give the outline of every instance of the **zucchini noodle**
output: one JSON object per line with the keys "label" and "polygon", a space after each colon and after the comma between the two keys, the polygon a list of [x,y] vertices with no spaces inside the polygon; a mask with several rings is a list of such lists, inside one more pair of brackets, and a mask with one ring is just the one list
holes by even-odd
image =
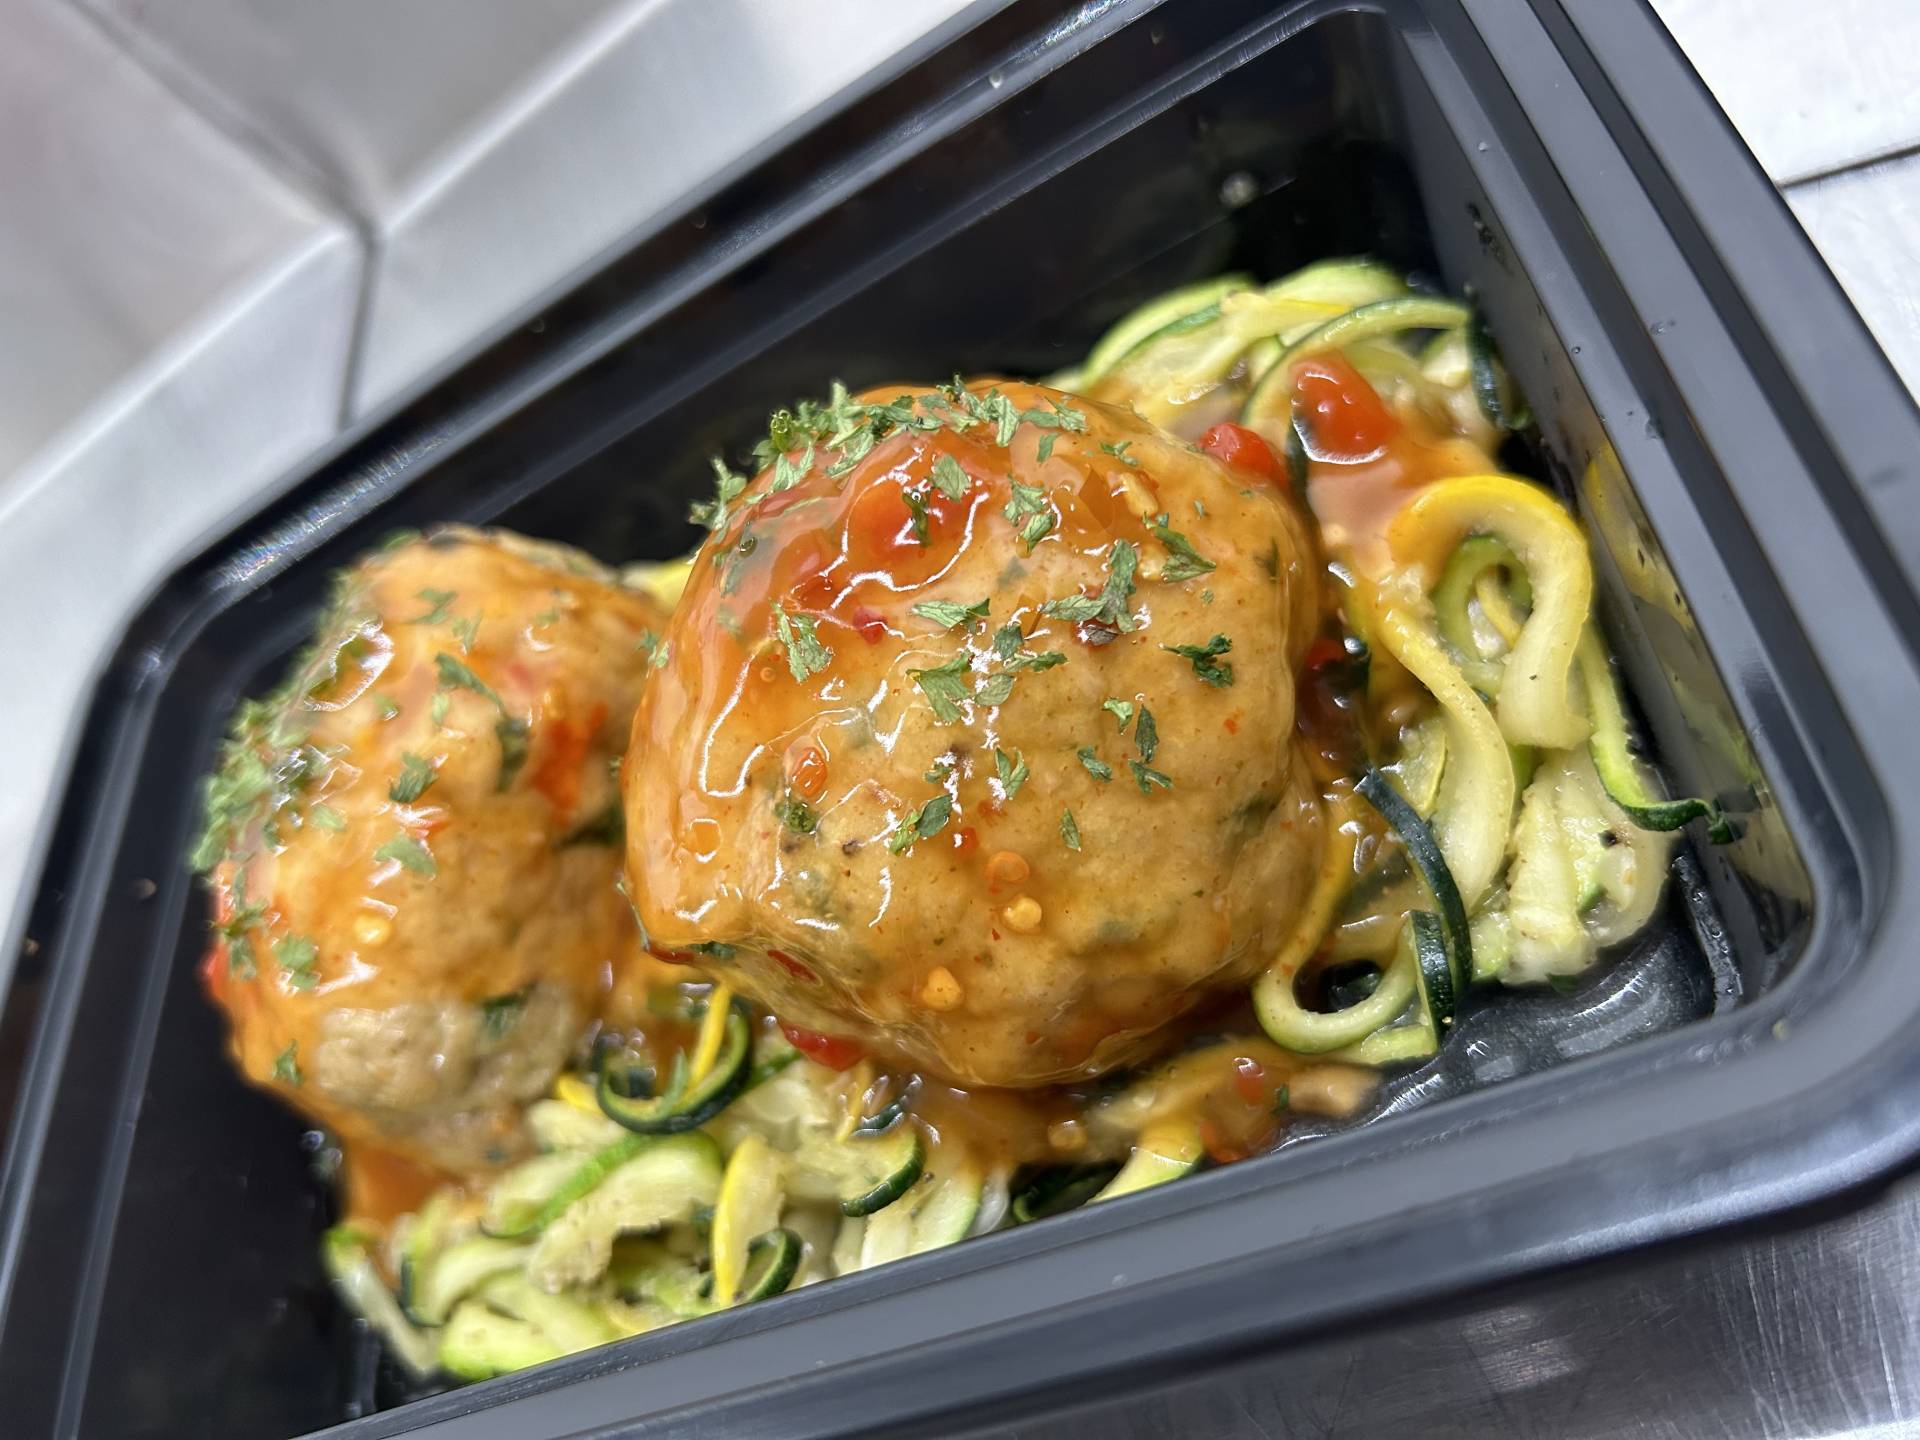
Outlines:
{"label": "zucchini noodle", "polygon": [[1497,876],[1505,857],[1515,791],[1512,757],[1495,718],[1447,651],[1428,617],[1392,604],[1383,604],[1377,618],[1380,643],[1425,687],[1441,707],[1447,721],[1447,755],[1433,827],[1458,890],[1471,911]]}
{"label": "zucchini noodle", "polygon": [[1253,1000],[1263,1030],[1278,1044],[1299,1054],[1324,1054],[1357,1044],[1398,1019],[1416,992],[1416,967],[1410,944],[1403,943],[1371,995],[1349,1008],[1331,1013],[1317,1013],[1301,1006],[1293,989],[1296,974],[1271,965],[1254,983]]}
{"label": "zucchini noodle", "polygon": [[1442,480],[1418,493],[1391,522],[1387,537],[1397,563],[1437,576],[1448,557],[1463,540],[1476,533],[1494,533],[1510,547],[1526,570],[1534,604],[1511,649],[1496,704],[1501,731],[1514,743],[1563,748],[1582,742],[1591,726],[1571,700],[1571,673],[1581,632],[1588,619],[1592,590],[1592,572],[1583,535],[1558,502],[1539,488],[1510,476],[1488,475]]}

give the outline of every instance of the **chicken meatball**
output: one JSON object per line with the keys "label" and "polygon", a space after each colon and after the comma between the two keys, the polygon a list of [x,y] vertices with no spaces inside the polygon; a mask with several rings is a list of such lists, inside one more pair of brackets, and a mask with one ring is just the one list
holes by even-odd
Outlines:
{"label": "chicken meatball", "polygon": [[203,973],[231,1023],[231,1047],[243,1071],[346,1139],[456,1173],[486,1167],[518,1148],[517,1106],[546,1090],[638,935],[618,882],[621,819],[615,771],[665,610],[577,552],[503,534],[451,529],[391,546],[341,574],[313,644],[273,696],[241,706],[207,791],[207,826],[195,858],[215,894],[215,935]]}
{"label": "chicken meatball", "polygon": [[1320,800],[1294,735],[1295,670],[1320,621],[1321,581],[1302,516],[1271,479],[1228,467],[1124,411],[1022,383],[846,397],[777,416],[750,485],[723,472],[715,525],[668,631],[666,660],[641,701],[624,770],[628,880],[655,953],[692,959],[775,1011],[801,1046],[829,1059],[864,1051],[967,1085],[1030,1086],[1087,1076],[1145,1055],[1162,1027],[1212,994],[1241,986],[1268,960],[1300,904],[1323,842]]}

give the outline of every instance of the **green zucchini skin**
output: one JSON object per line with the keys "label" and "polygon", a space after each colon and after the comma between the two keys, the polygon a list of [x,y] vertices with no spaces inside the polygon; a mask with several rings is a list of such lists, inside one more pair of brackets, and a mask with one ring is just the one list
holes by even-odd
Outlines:
{"label": "green zucchini skin", "polygon": [[1634,764],[1629,745],[1624,705],[1596,631],[1590,627],[1577,658],[1588,693],[1593,728],[1588,741],[1589,752],[1602,785],[1612,800],[1642,829],[1661,832],[1677,830],[1696,818],[1706,819],[1708,840],[1717,845],[1733,844],[1739,837],[1738,826],[1714,801],[1701,797],[1660,798],[1650,795]]}
{"label": "green zucchini skin", "polygon": [[1443,1033],[1452,1025],[1458,1000],[1472,974],[1472,945],[1465,905],[1432,831],[1376,766],[1368,764],[1356,787],[1397,833],[1435,902],[1439,929],[1448,963],[1438,994],[1429,979],[1428,998],[1436,1031]]}
{"label": "green zucchini skin", "polygon": [[781,1227],[756,1236],[749,1244],[747,1274],[733,1303],[749,1303],[783,1293],[791,1283],[798,1269],[802,1253],[802,1241],[792,1230]]}
{"label": "green zucchini skin", "polygon": [[664,1095],[656,1097],[628,1097],[611,1084],[613,1052],[603,1058],[596,1082],[596,1097],[603,1112],[614,1121],[639,1135],[673,1135],[696,1129],[718,1115],[747,1086],[751,1048],[751,1031],[744,1007],[736,1003],[730,1008],[722,1048],[711,1072],[697,1084],[670,1083]]}
{"label": "green zucchini skin", "polygon": [[1122,318],[1095,344],[1077,375],[1078,382],[1084,385],[1100,378],[1136,347],[1177,325],[1185,329],[1218,317],[1220,299],[1228,293],[1253,287],[1250,277],[1240,274],[1228,274],[1192,284],[1158,296]]}
{"label": "green zucchini skin", "polygon": [[921,1176],[925,1163],[925,1147],[917,1130],[909,1124],[904,1124],[878,1139],[844,1142],[849,1146],[886,1146],[890,1147],[889,1165],[878,1181],[865,1190],[842,1196],[840,1210],[849,1217],[870,1215],[899,1199]]}

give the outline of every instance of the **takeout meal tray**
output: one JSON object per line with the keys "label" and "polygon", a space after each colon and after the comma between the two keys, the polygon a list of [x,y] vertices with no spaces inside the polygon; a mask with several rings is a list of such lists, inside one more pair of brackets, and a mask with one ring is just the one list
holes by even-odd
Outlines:
{"label": "takeout meal tray", "polygon": [[[337,1435],[927,1434],[1139,1392],[1327,1321],[1784,1207],[1868,1179],[1920,1150],[1917,765],[1920,419],[1821,264],[1648,11],[1612,0],[1503,0],[1071,5],[1014,3],[554,295],[543,312],[348,437],[274,501],[173,574],[130,625],[86,716],[0,1028],[0,1113],[11,1112],[0,1191],[0,1388],[9,1436],[295,1435],[345,1421]],[[271,677],[313,617],[330,571],[395,528],[446,520],[505,524],[622,560],[675,553],[710,450],[737,449],[773,408],[827,384],[1051,371],[1146,295],[1229,267],[1271,276],[1321,256],[1370,253],[1476,298],[1539,422],[1537,447],[1510,457],[1570,495],[1594,539],[1601,615],[1677,790],[1717,794],[1745,820],[1739,843],[1717,850],[1689,836],[1660,933],[1573,994],[1502,995],[1470,1015],[1434,1065],[1391,1083],[1373,1118],[1180,1183],[409,1404],[326,1293],[315,1246],[327,1204],[298,1120],[235,1076],[197,978],[205,903],[182,863],[203,773],[231,703]]]}

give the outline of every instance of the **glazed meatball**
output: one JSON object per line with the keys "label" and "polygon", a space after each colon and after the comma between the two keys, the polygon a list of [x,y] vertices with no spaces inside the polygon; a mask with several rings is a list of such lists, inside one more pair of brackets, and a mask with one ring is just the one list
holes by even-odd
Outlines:
{"label": "glazed meatball", "polygon": [[965,1084],[1029,1086],[1086,1076],[1145,1055],[1161,1027],[1211,994],[1241,985],[1268,960],[1297,908],[1322,845],[1321,805],[1294,737],[1294,672],[1319,622],[1321,583],[1302,518],[1272,481],[1228,467],[1123,411],[1025,384],[849,396],[778,417],[751,484],[723,476],[719,527],[702,552],[668,633],[668,657],[640,704],[624,769],[629,882],[656,953],[692,959],[773,1009],[802,1047],[830,1057],[862,1050]]}
{"label": "glazed meatball", "polygon": [[453,1172],[480,1169],[517,1149],[517,1106],[544,1091],[570,1052],[638,932],[618,885],[621,816],[614,773],[665,611],[580,554],[500,533],[448,530],[390,547],[341,574],[313,644],[275,695],[242,705],[207,792],[207,827],[194,861],[210,876],[216,929],[204,976],[231,1021],[232,1048],[242,1071],[347,1139]]}

